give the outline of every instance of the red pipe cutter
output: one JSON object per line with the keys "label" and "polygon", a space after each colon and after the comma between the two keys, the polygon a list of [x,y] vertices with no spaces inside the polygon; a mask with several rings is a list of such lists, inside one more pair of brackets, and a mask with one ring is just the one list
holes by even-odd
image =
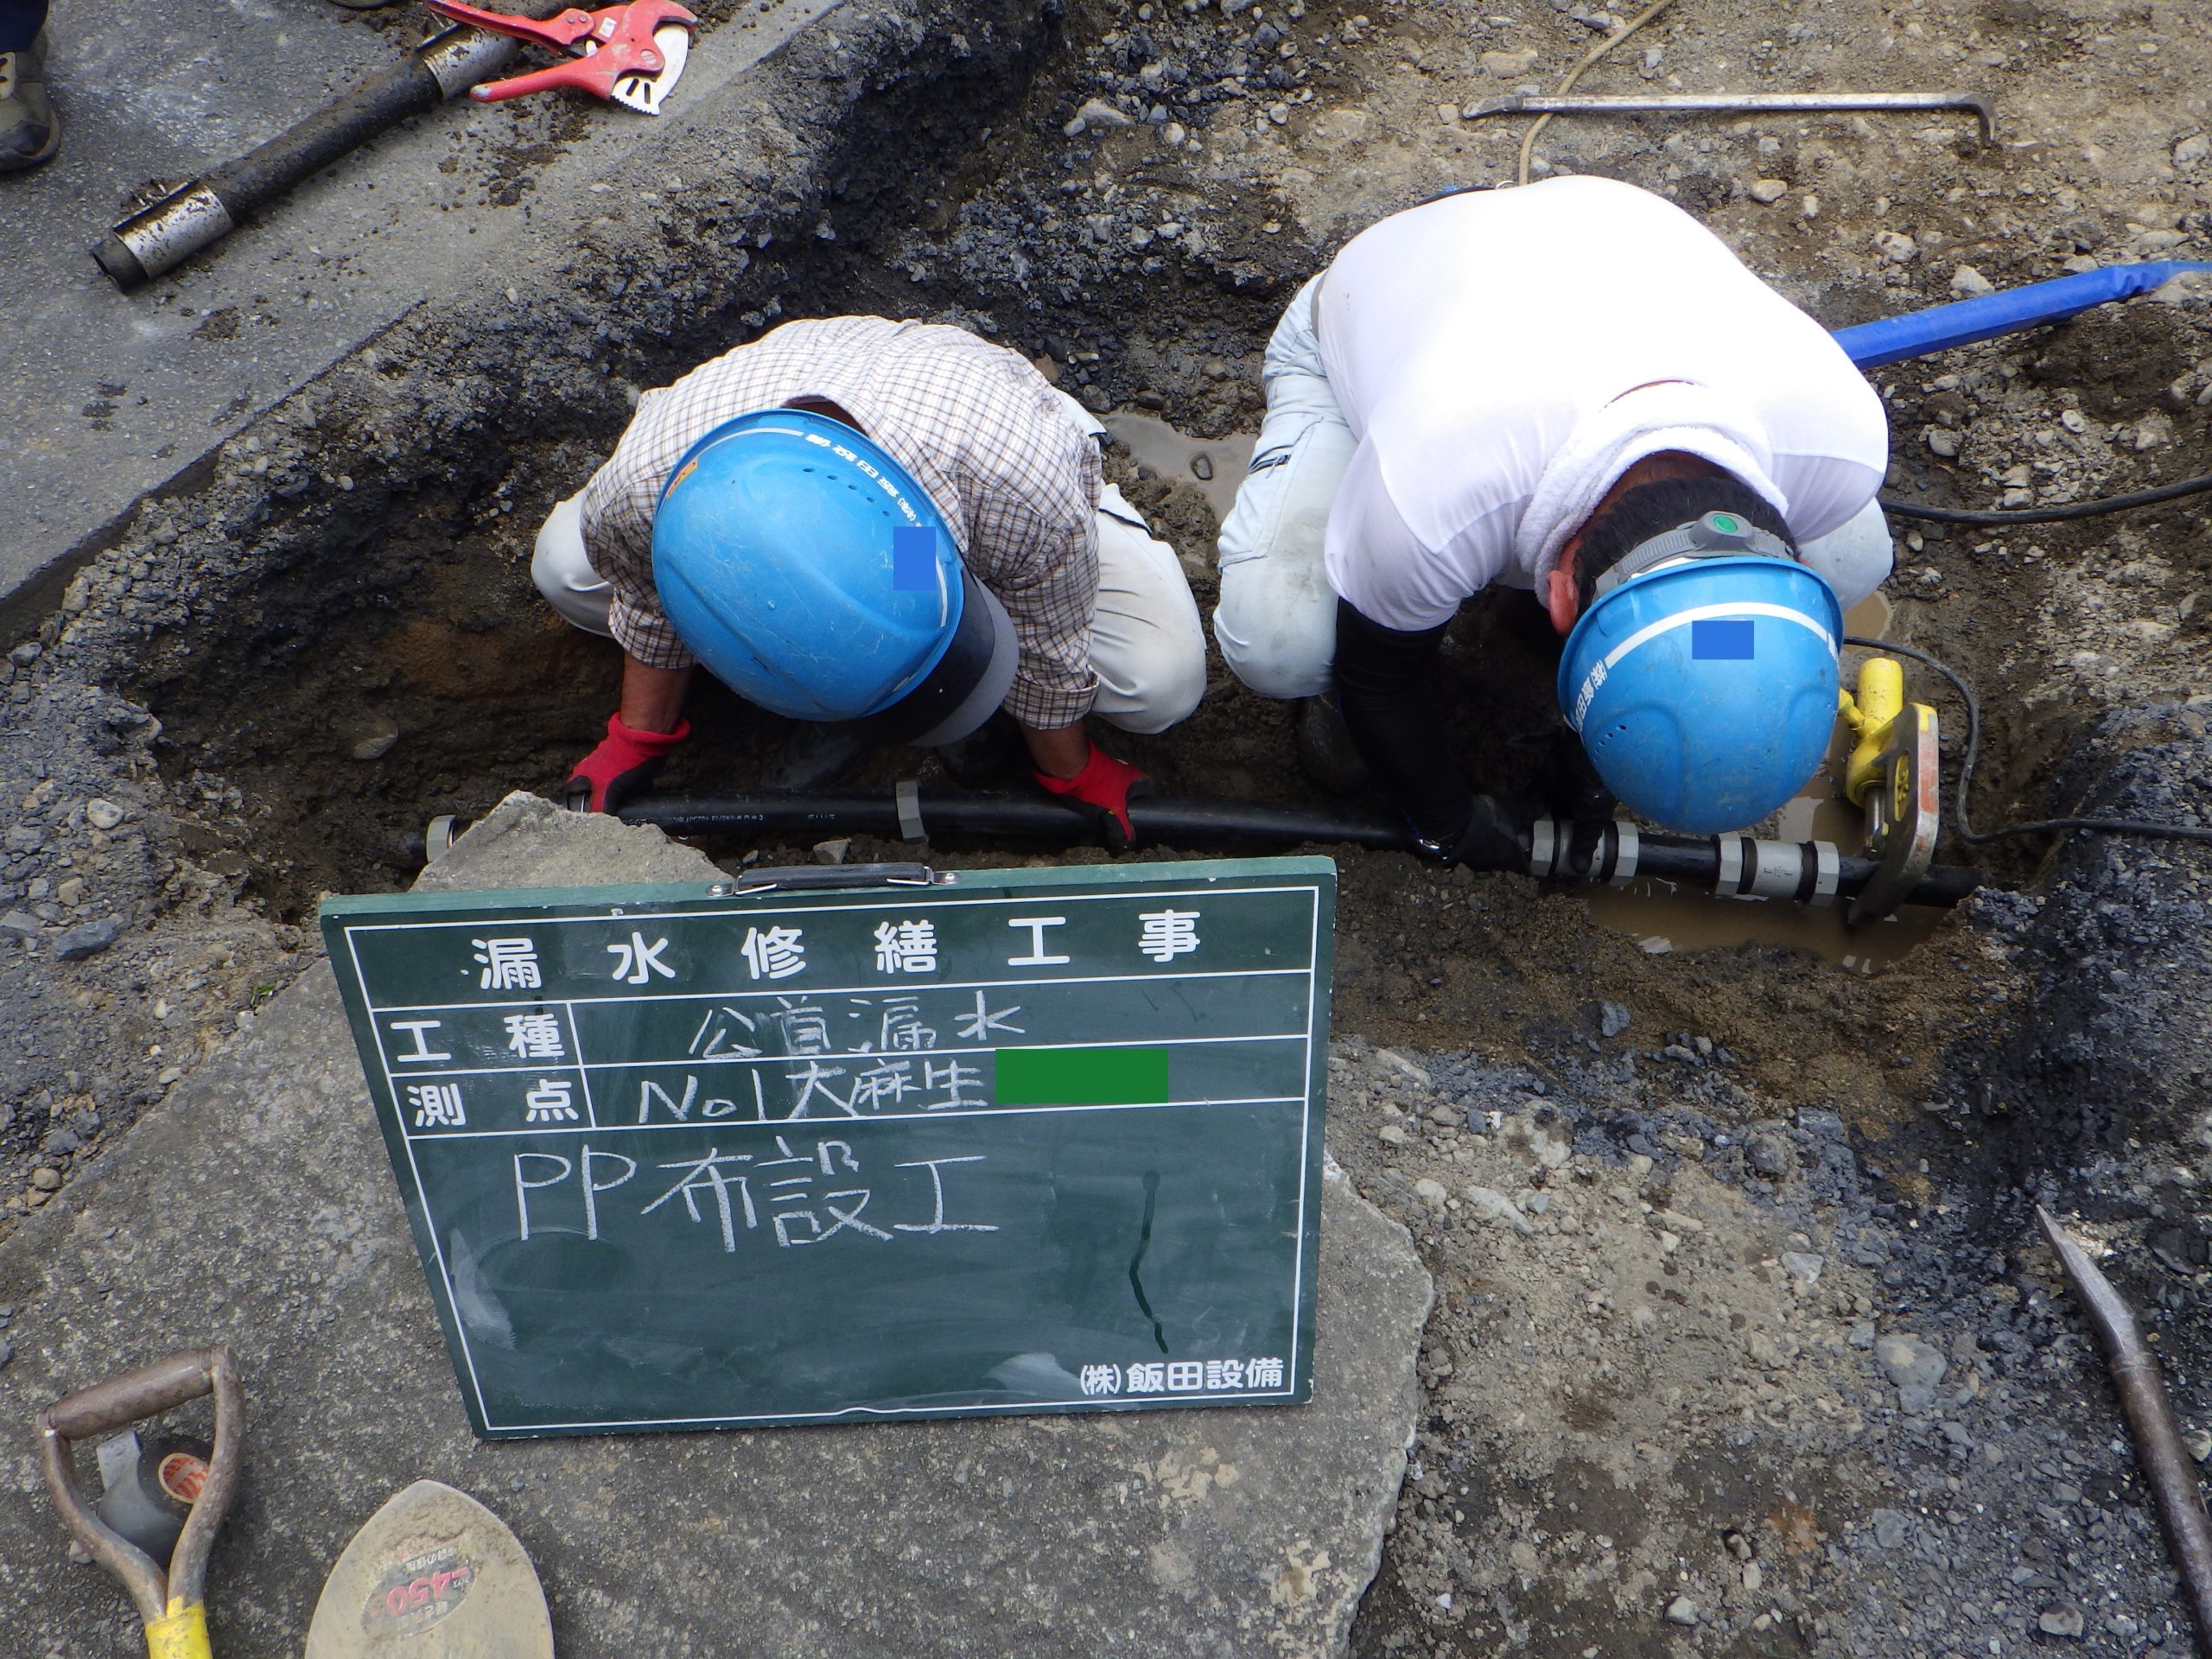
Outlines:
{"label": "red pipe cutter", "polygon": [[470,88],[470,97],[480,101],[497,101],[566,87],[580,89],[653,116],[683,73],[697,16],[672,0],[637,0],[594,11],[572,7],[544,21],[480,9],[459,0],[423,0],[429,10],[449,20],[571,54],[572,60]]}

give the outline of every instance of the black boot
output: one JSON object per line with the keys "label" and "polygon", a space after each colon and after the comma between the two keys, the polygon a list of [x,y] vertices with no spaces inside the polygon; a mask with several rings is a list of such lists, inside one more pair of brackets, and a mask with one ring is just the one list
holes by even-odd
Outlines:
{"label": "black boot", "polygon": [[934,752],[953,780],[966,788],[984,788],[1024,778],[1031,766],[1027,747],[1013,718],[1001,709],[970,735],[936,748]]}
{"label": "black boot", "polygon": [[768,788],[797,791],[819,790],[836,786],[849,779],[873,746],[855,727],[844,724],[797,723],[766,769],[762,782]]}
{"label": "black boot", "polygon": [[1316,696],[1300,699],[1295,721],[1296,751],[1300,766],[1309,779],[1327,792],[1342,796],[1361,793],[1372,787],[1372,778],[1332,697]]}

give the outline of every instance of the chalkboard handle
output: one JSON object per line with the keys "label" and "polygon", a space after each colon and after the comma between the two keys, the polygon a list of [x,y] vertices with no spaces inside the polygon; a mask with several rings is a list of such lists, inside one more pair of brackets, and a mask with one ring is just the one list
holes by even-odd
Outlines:
{"label": "chalkboard handle", "polygon": [[796,892],[881,887],[931,887],[953,884],[957,874],[917,862],[884,862],[824,867],[766,867],[748,871],[736,881],[714,884],[707,890],[711,897],[739,896],[775,890]]}

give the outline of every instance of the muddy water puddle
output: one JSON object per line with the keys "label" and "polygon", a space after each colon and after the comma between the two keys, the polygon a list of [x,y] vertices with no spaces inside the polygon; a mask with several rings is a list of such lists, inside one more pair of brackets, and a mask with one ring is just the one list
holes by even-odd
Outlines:
{"label": "muddy water puddle", "polygon": [[1122,410],[1099,417],[1116,440],[1126,448],[1133,461],[1167,480],[1189,483],[1202,492],[1218,523],[1225,521],[1251,459],[1257,437],[1236,433],[1222,439],[1190,438],[1158,416],[1135,410]]}
{"label": "muddy water puddle", "polygon": [[1822,909],[1781,900],[1721,898],[1680,891],[1658,882],[1638,881],[1621,889],[1599,888],[1588,894],[1587,911],[1593,923],[1633,937],[1643,950],[1652,954],[1736,948],[1745,944],[1778,946],[1814,955],[1847,969],[1865,973],[1902,958],[1925,942],[1942,922],[1946,912],[1915,906],[1881,921],[1857,927],[1847,925],[1842,902]]}

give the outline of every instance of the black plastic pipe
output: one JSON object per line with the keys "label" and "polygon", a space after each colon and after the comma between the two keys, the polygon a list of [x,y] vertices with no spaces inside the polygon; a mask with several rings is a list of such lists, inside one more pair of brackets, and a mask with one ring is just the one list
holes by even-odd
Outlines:
{"label": "black plastic pipe", "polygon": [[[1032,839],[1065,845],[1103,843],[1095,822],[1084,810],[1045,795],[919,789],[904,784],[894,791],[761,791],[727,796],[648,796],[626,803],[618,814],[626,823],[653,824],[672,833],[825,838],[861,834],[887,839]],[[1130,817],[1141,843],[1168,846],[1345,843],[1376,850],[1414,850],[1404,822],[1382,811],[1356,807],[1273,804],[1143,795],[1130,803]],[[1725,855],[1719,839],[1642,834],[1636,838],[1635,874],[1712,892],[1720,886]],[[1906,903],[1942,907],[1954,906],[1982,884],[1982,872],[1967,867],[1936,867],[1907,895]],[[1875,861],[1839,855],[1834,894],[1846,899],[1856,895],[1877,873]],[[1594,865],[1599,880],[1610,874],[1616,855],[1610,835]],[[1529,874],[1526,862],[1507,873]]]}
{"label": "black plastic pipe", "polygon": [[[653,824],[675,833],[733,833],[758,836],[866,834],[890,839],[919,839],[921,832],[956,839],[966,837],[1037,839],[1067,844],[1103,844],[1096,823],[1087,811],[1040,793],[980,792],[916,788],[909,791],[762,791],[741,795],[645,797],[624,804],[619,814],[626,822]],[[1141,795],[1130,803],[1130,816],[1141,843],[1165,844],[1347,842],[1376,849],[1411,849],[1403,821],[1360,809],[1275,805]],[[907,792],[909,805],[903,817],[899,796]]]}
{"label": "black plastic pipe", "polygon": [[[436,35],[395,67],[368,76],[343,98],[236,159],[195,180],[119,223],[92,246],[92,255],[118,286],[127,290],[163,273],[221,238],[308,178],[387,130],[499,73],[520,54],[522,41],[458,24]],[[526,0],[518,13],[543,19],[562,10],[566,0]]]}

